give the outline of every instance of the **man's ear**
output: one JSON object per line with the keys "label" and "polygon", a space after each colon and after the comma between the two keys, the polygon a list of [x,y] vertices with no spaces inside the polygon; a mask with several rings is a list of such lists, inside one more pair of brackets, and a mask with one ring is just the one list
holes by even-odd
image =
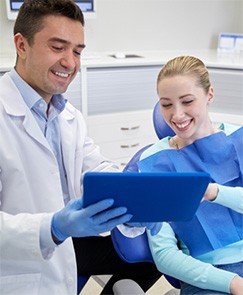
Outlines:
{"label": "man's ear", "polygon": [[210,86],[208,93],[208,104],[211,104],[214,100],[214,91],[212,86]]}
{"label": "man's ear", "polygon": [[21,59],[25,59],[26,55],[26,51],[29,46],[27,39],[20,33],[17,33],[14,37],[14,41],[16,49],[17,54]]}

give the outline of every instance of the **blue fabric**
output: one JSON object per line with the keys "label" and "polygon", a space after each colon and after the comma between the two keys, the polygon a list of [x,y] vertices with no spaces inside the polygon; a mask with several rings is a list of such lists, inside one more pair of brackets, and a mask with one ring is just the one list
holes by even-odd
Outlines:
{"label": "blue fabric", "polygon": [[[222,132],[217,133],[204,138],[200,139],[178,151],[173,149],[163,150],[139,162],[138,167],[142,172],[155,171],[187,172],[198,171],[210,173],[213,182],[233,187],[238,186],[243,186],[243,179],[242,175],[243,167],[243,128],[239,128],[238,130],[227,136]],[[180,237],[189,249],[191,255],[195,257],[214,250],[239,241],[243,239],[243,215],[223,206],[206,201],[202,202],[194,218],[188,222],[173,222],[171,225],[176,234]]]}

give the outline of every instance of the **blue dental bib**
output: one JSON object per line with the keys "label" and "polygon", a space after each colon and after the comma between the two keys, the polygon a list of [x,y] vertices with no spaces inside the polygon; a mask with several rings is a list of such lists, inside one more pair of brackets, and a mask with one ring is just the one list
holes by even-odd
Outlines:
{"label": "blue dental bib", "polygon": [[[243,126],[227,136],[224,132],[219,132],[198,140],[191,144],[179,150],[170,149],[160,151],[140,161],[138,165],[141,172],[161,172],[165,171],[178,172],[205,172],[209,173],[213,182],[223,185],[234,187],[243,185]],[[228,245],[239,241],[243,239],[243,215],[233,210],[212,202],[204,201],[200,205],[193,219],[187,222],[171,222],[170,224],[177,235],[187,246],[192,256],[196,257]]]}

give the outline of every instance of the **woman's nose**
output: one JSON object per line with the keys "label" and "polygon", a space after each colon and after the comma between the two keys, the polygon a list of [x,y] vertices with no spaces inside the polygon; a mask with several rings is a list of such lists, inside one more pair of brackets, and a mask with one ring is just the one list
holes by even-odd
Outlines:
{"label": "woman's nose", "polygon": [[173,118],[175,119],[179,119],[183,117],[184,115],[184,111],[183,107],[179,106],[175,106],[173,110]]}

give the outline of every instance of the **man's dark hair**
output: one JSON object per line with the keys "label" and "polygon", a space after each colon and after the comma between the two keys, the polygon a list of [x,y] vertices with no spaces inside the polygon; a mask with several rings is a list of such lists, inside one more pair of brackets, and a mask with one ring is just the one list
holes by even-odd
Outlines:
{"label": "man's dark hair", "polygon": [[32,45],[35,34],[42,30],[43,26],[43,19],[45,16],[54,15],[58,16],[58,15],[67,17],[74,20],[79,21],[84,27],[84,19],[83,14],[79,7],[75,4],[73,0],[25,0],[20,9],[14,26],[14,34],[21,33],[27,40],[30,45]]}

